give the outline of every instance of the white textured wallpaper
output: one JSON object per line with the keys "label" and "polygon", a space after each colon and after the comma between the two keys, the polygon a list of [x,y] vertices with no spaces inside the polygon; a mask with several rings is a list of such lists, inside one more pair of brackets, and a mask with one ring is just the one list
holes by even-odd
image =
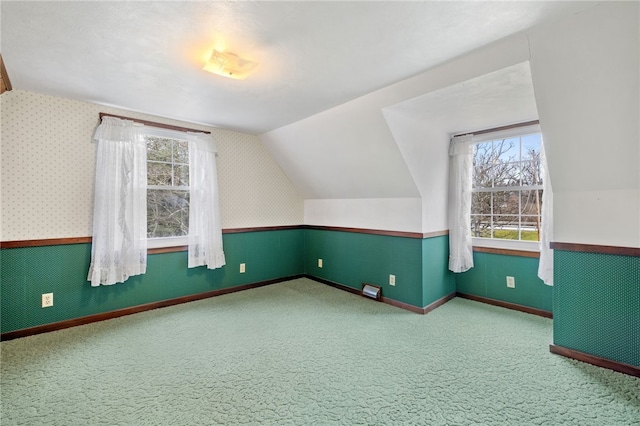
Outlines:
{"label": "white textured wallpaper", "polygon": [[257,136],[151,116],[88,103],[19,90],[14,90],[0,95],[1,121],[1,179],[2,241],[91,236],[95,155],[95,145],[92,141],[92,135],[99,122],[99,113],[103,112],[203,130],[211,131],[218,147],[218,171],[223,228],[287,225],[303,224],[303,199],[278,165],[264,147]]}

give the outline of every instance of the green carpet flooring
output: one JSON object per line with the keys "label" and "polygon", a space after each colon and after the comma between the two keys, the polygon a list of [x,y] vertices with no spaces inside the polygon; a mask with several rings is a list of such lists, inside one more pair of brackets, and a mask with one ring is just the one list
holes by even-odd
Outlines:
{"label": "green carpet flooring", "polygon": [[423,316],[356,296],[307,279],[300,279],[97,323],[1,343],[1,425],[186,425],[215,424],[322,425],[326,424],[409,425],[640,425],[640,379],[553,355],[547,350],[552,337],[552,322],[548,319],[457,298]]}

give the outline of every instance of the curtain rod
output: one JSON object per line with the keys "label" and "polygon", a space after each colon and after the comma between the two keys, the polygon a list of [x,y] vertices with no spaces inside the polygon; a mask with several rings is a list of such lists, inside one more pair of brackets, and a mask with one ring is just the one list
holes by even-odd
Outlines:
{"label": "curtain rod", "polygon": [[530,121],[516,124],[504,126],[487,129],[471,132],[466,132],[453,135],[456,137],[466,135],[478,135],[496,132],[499,131],[512,129],[517,128],[530,126],[539,124],[539,120]]}
{"label": "curtain rod", "polygon": [[106,113],[100,112],[99,116],[101,121],[103,117],[112,117],[127,120],[133,121],[141,124],[164,129],[175,130],[185,132],[194,132],[208,134],[212,133],[209,131],[200,130],[177,126],[160,123],[139,119],[122,116]]}
{"label": "curtain rod", "polygon": [[2,80],[3,84],[3,88],[2,92],[6,91],[10,91],[12,90],[12,86],[6,69],[4,61],[1,55],[0,56],[0,77]]}

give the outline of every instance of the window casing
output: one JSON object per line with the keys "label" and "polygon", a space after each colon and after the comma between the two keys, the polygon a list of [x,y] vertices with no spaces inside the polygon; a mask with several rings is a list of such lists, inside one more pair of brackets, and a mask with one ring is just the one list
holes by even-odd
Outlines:
{"label": "window casing", "polygon": [[188,141],[147,136],[147,234],[149,238],[175,237],[188,235],[189,205],[189,158]]}
{"label": "window casing", "polygon": [[188,133],[173,130],[154,128],[145,128],[145,138],[147,145],[147,225],[148,247],[154,248],[188,245],[190,195],[189,174],[189,148]]}
{"label": "window casing", "polygon": [[474,144],[474,156],[472,176],[471,231],[474,245],[482,246],[527,249],[536,250],[540,236],[540,231],[543,183],[540,157],[542,140],[538,127],[524,129],[515,134],[498,135],[487,135],[487,139]]}

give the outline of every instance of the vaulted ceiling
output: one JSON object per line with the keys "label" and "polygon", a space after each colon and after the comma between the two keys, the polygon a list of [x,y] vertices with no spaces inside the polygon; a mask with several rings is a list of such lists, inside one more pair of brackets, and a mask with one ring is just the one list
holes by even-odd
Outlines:
{"label": "vaulted ceiling", "polygon": [[[259,134],[293,123],[413,76],[488,44],[538,24],[581,11],[591,4],[582,2],[515,1],[499,2],[416,1],[346,2],[305,1],[293,2],[247,2],[225,1],[193,2],[130,2],[90,1],[41,2],[1,1],[1,51],[14,88],[28,90],[119,107],[167,117]],[[253,74],[243,82],[205,73],[201,67],[214,46],[260,63]]]}

